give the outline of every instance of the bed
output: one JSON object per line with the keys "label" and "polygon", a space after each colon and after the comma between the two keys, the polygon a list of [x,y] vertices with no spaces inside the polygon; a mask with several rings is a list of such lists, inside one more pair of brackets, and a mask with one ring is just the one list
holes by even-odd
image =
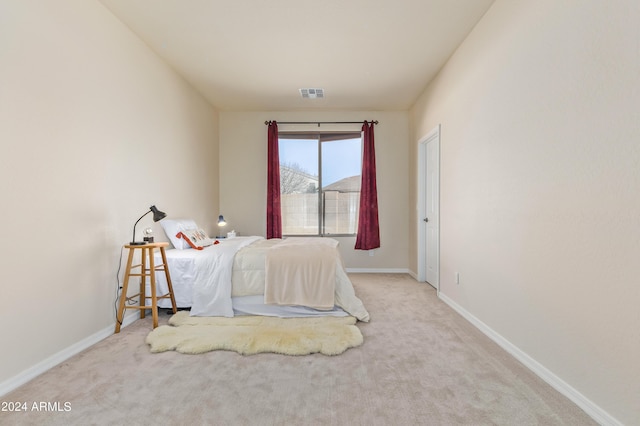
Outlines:
{"label": "bed", "polygon": [[[332,316],[353,316],[361,321],[369,322],[369,314],[355,292],[342,263],[337,241],[329,238],[303,238],[267,239],[257,236],[248,236],[218,240],[201,247],[180,246],[183,242],[172,239],[175,249],[165,250],[177,307],[190,309],[190,316],[215,316],[258,315],[283,317]],[[159,294],[164,294],[169,290],[163,271],[155,273]],[[167,299],[162,299],[158,301],[158,307],[171,308],[171,302]],[[174,230],[169,225],[165,230],[169,237]]]}

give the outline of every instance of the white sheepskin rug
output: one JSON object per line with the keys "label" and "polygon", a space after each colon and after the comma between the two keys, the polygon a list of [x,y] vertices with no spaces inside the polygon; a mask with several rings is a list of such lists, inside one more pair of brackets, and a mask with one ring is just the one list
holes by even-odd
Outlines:
{"label": "white sheepskin rug", "polygon": [[245,355],[267,352],[291,355],[306,355],[314,353],[321,353],[325,355],[338,355],[350,348],[363,344],[363,337],[359,329],[355,325],[356,321],[355,317],[333,317],[283,318],[256,316],[240,316],[231,318],[217,317],[191,317],[187,311],[180,311],[170,318],[169,325],[160,326],[150,332],[146,339],[153,353],[173,350],[184,354],[197,354],[217,350],[229,350]]}

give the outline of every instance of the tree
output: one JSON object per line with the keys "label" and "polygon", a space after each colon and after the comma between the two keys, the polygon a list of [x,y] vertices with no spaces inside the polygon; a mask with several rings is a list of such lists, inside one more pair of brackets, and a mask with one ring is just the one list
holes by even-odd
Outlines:
{"label": "tree", "polygon": [[310,175],[307,170],[303,168],[297,163],[282,163],[280,166],[280,184],[281,194],[308,193],[317,192],[318,177]]}

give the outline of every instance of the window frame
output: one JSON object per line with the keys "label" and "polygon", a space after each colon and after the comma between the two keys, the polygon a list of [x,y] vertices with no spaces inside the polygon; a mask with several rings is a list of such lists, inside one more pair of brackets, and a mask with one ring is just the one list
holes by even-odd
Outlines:
{"label": "window frame", "polygon": [[[360,139],[360,177],[362,172],[362,155],[364,147],[362,133],[362,131],[287,131],[278,133],[278,145],[281,139],[315,139],[317,144],[318,168],[318,207],[317,211],[318,223],[317,232],[313,234],[285,234],[283,225],[283,237],[357,237],[357,221],[354,233],[326,233],[325,216],[325,191],[321,190],[323,186],[322,173],[323,160],[322,155],[322,143],[327,142],[341,140],[356,139]],[[359,219],[356,214],[356,221]]]}

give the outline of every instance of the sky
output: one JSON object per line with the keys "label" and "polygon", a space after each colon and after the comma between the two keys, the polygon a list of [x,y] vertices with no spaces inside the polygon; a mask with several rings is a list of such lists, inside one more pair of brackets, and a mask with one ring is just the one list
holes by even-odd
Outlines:
{"label": "sky", "polygon": [[[346,177],[360,175],[361,171],[361,138],[347,140],[323,142],[322,146],[323,152],[323,163],[322,186],[326,186]],[[317,139],[311,139],[307,140],[301,139],[280,139],[279,144],[279,154],[281,163],[298,163],[307,173],[318,176],[318,158]]]}

